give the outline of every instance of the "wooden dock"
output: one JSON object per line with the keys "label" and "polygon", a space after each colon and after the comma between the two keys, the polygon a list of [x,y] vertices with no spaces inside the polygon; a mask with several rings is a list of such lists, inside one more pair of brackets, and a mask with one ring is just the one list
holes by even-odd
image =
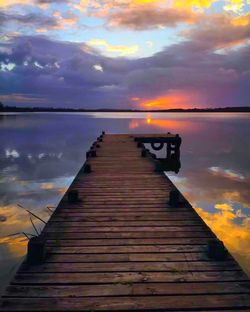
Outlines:
{"label": "wooden dock", "polygon": [[186,200],[181,196],[176,188],[161,170],[161,163],[144,147],[143,143],[150,143],[153,139],[160,144],[152,143],[155,148],[167,142],[167,158],[178,162],[178,147],[181,142],[180,138],[172,135],[106,135],[101,136],[87,154],[88,159],[78,174],[45,227],[40,237],[30,241],[27,260],[21,266],[7,289],[0,303],[0,311],[163,311],[250,311],[250,280],[232,257],[223,247],[216,237]]}

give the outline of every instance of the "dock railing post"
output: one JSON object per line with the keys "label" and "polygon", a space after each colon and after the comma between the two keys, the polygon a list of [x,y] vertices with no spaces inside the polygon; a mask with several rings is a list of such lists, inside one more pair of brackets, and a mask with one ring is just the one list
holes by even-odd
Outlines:
{"label": "dock railing post", "polygon": [[32,265],[37,265],[43,263],[44,260],[46,255],[46,241],[44,236],[43,235],[39,235],[31,238],[28,243],[27,254],[26,263]]}

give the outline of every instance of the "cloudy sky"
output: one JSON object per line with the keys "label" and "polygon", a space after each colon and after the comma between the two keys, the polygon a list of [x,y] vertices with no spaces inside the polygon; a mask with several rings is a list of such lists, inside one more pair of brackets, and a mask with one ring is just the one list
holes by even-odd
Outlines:
{"label": "cloudy sky", "polygon": [[250,0],[244,0],[25,0],[0,0],[0,99],[4,104],[22,106],[41,106],[91,108],[129,108],[160,109],[178,107],[208,107],[249,106],[250,70]]}

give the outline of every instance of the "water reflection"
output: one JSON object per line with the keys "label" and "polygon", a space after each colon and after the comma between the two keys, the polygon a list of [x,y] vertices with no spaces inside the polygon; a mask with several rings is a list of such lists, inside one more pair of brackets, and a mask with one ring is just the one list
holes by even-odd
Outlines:
{"label": "water reflection", "polygon": [[17,114],[0,116],[0,239],[0,276],[2,283],[0,287],[7,281],[25,253],[26,240],[22,234],[14,236],[7,235],[23,232],[34,232],[26,211],[18,206],[19,204],[30,209],[46,220],[49,216],[48,206],[56,206],[63,193],[84,161],[86,151],[93,141],[103,129],[111,133],[159,133],[166,132],[179,133],[183,140],[181,153],[182,169],[178,175],[171,174],[171,178],[185,194],[208,224],[226,244],[240,262],[246,271],[250,272],[250,212],[249,208],[250,198],[250,166],[249,162],[250,152],[250,115],[244,114],[154,114],[129,113],[123,114],[108,113],[104,114]]}

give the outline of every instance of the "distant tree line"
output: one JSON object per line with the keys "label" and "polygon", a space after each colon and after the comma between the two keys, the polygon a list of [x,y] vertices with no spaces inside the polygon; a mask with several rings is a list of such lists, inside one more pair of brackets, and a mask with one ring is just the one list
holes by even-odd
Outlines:
{"label": "distant tree line", "polygon": [[174,109],[152,110],[122,109],[86,109],[68,108],[64,108],[42,107],[26,107],[8,106],[4,105],[0,100],[0,111],[3,112],[250,112],[250,106],[238,107],[234,107],[212,108],[207,108],[203,109],[199,108],[185,109],[178,108]]}

